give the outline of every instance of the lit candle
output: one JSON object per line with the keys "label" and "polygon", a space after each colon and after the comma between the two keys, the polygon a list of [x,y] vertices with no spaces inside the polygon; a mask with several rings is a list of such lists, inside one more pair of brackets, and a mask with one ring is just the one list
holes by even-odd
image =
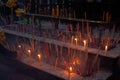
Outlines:
{"label": "lit candle", "polygon": [[78,41],[77,38],[75,38],[76,43],[76,47],[78,42],[76,41]]}
{"label": "lit candle", "polygon": [[29,48],[27,51],[29,56],[31,56],[31,50]]}
{"label": "lit candle", "polygon": [[83,41],[84,45],[85,50],[86,48],[86,44],[87,44],[86,40]]}
{"label": "lit candle", "polygon": [[73,69],[70,65],[69,70],[69,80],[71,80],[71,73]]}
{"label": "lit candle", "polygon": [[39,62],[41,58],[41,54],[36,55],[38,56],[38,57]]}
{"label": "lit candle", "polygon": [[72,67],[70,65],[69,70],[71,74],[72,71]]}
{"label": "lit candle", "polygon": [[105,49],[105,55],[107,53],[108,47],[106,44]]}

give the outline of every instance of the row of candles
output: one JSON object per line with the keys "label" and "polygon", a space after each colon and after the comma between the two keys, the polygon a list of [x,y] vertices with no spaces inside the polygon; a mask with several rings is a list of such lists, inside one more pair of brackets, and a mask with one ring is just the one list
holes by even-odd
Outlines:
{"label": "row of candles", "polygon": [[[71,74],[73,71],[73,67],[71,66],[69,66],[68,71],[68,80],[71,80]],[[42,57],[42,56],[39,52],[37,55],[38,61],[41,61]],[[30,58],[32,51],[31,53],[31,49],[29,49],[27,50],[27,54]],[[23,47],[20,45],[18,45],[18,48],[21,49]]]}
{"label": "row of candles", "polygon": [[[73,72],[73,68],[74,67],[70,66],[68,68],[68,80],[71,80],[71,73]],[[40,53],[38,53],[37,56],[38,61],[41,61],[42,57]],[[85,40],[83,40],[84,45],[84,49],[87,49],[87,41]],[[28,49],[27,52],[28,56],[30,57],[32,52],[31,49]],[[105,54],[107,52],[108,48],[107,44],[105,47]],[[78,39],[76,38],[73,39],[76,41],[76,46],[77,44]],[[22,48],[22,46],[20,45],[18,45],[18,48]],[[73,64],[74,64],[74,63],[73,62]]]}
{"label": "row of candles", "polygon": [[[87,47],[87,41],[85,40],[83,40],[84,48],[85,50]],[[108,50],[108,46],[106,45],[105,44],[105,48],[104,51],[105,49],[105,54],[106,54]],[[76,48],[78,45],[78,39],[76,38],[74,38],[76,44]],[[73,43],[73,35],[72,38],[72,42],[70,43]]]}

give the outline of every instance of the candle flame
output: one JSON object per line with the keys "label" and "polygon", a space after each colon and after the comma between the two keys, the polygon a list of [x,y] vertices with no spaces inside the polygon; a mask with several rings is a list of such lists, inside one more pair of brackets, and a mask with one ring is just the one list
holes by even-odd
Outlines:
{"label": "candle flame", "polygon": [[30,49],[26,50],[29,52],[27,53],[31,53],[31,50]]}
{"label": "candle flame", "polygon": [[71,71],[72,73],[72,69],[73,70],[71,66],[69,68],[70,73]]}
{"label": "candle flame", "polygon": [[39,59],[41,59],[41,55],[39,54],[37,55]]}
{"label": "candle flame", "polygon": [[86,44],[86,40],[82,41],[85,43],[83,44]]}
{"label": "candle flame", "polygon": [[77,38],[75,38],[75,41],[77,41]]}
{"label": "candle flame", "polygon": [[23,46],[19,45],[18,44],[18,48],[21,48]]}
{"label": "candle flame", "polygon": [[108,46],[106,44],[105,48],[106,52],[108,50]]}
{"label": "candle flame", "polygon": [[86,48],[86,44],[87,44],[86,40],[83,41],[84,45],[84,48]]}
{"label": "candle flame", "polygon": [[73,64],[74,65],[77,63],[74,61]]}

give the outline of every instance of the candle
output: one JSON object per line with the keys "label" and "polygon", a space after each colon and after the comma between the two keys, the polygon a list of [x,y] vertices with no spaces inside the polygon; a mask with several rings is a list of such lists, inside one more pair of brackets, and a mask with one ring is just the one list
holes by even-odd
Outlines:
{"label": "candle", "polygon": [[41,58],[41,54],[36,55],[38,56],[38,57],[39,62]]}
{"label": "candle", "polygon": [[76,41],[78,41],[77,38],[75,38],[76,43],[76,47],[78,42]]}
{"label": "candle", "polygon": [[84,45],[85,50],[86,48],[86,44],[87,44],[86,40],[83,41]]}
{"label": "candle", "polygon": [[31,50],[29,48],[27,51],[29,56],[31,56]]}
{"label": "candle", "polygon": [[70,74],[72,71],[72,67],[70,65],[69,70]]}
{"label": "candle", "polygon": [[72,70],[73,70],[71,66],[69,68],[69,80],[71,80],[71,74]]}
{"label": "candle", "polygon": [[106,44],[105,49],[105,55],[107,53],[108,47]]}

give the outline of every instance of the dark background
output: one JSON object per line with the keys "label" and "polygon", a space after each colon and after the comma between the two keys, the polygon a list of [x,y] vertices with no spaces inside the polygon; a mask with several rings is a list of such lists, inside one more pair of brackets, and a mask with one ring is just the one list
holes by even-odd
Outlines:
{"label": "dark background", "polygon": [[[40,0],[31,0],[31,3],[30,0],[18,0],[17,3],[21,2],[23,4],[26,6],[29,2],[31,4],[31,8],[30,13],[38,13],[38,9],[41,8],[43,10],[44,7],[50,7],[51,10],[52,7],[56,7],[56,5],[59,5],[60,7],[64,6],[67,10],[70,6],[71,8],[71,9],[76,11],[76,17],[79,18],[84,18],[84,14],[86,11],[87,17],[87,19],[98,20],[102,20],[103,12],[109,12],[111,15],[111,22],[118,23],[120,23],[120,16],[119,18],[120,10],[119,12],[120,8],[119,10],[120,5],[118,1],[119,0],[101,0],[99,3],[98,0],[94,0],[91,2],[86,1],[88,0],[50,0],[50,2],[51,3],[47,4],[47,0],[41,0],[41,4],[40,5]],[[9,8],[2,9],[4,8],[4,6],[0,6],[0,13],[3,13],[5,15],[10,15],[10,11]],[[5,3],[6,3],[7,0],[1,0]],[[14,8],[16,9],[18,7],[20,7],[20,5],[19,5]],[[63,3],[64,1],[64,5]],[[43,12],[42,10],[41,12]],[[71,12],[73,12],[72,10]]]}

